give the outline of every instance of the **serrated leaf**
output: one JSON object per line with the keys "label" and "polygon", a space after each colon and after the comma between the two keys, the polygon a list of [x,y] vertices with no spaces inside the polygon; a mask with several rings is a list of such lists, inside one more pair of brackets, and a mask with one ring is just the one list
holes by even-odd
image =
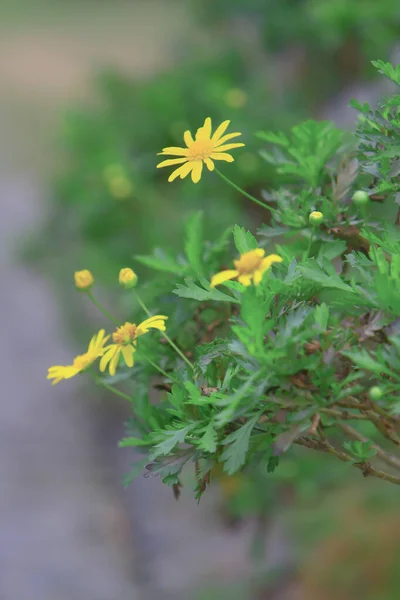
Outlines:
{"label": "serrated leaf", "polygon": [[171,257],[164,252],[160,249],[155,249],[153,255],[136,255],[135,258],[137,261],[147,266],[156,270],[164,272],[171,273],[182,276],[185,272],[185,268],[177,263],[174,258]]}
{"label": "serrated leaf", "polygon": [[333,266],[328,263],[324,263],[324,267],[330,271],[326,274],[319,265],[314,261],[309,261],[306,266],[300,266],[299,268],[305,278],[318,283],[325,287],[336,288],[353,294],[354,292],[350,285],[346,284],[334,270]]}
{"label": "serrated leaf", "polygon": [[382,373],[385,373],[389,375],[393,375],[387,367],[376,360],[364,349],[356,349],[358,350],[343,351],[342,354],[347,357],[351,359],[354,364],[360,368],[374,373],[378,375]]}
{"label": "serrated leaf", "polygon": [[204,451],[211,453],[215,452],[217,448],[217,433],[214,427],[214,423],[211,421],[205,429],[204,434],[199,440],[198,447]]}
{"label": "serrated leaf", "polygon": [[317,306],[316,305],[314,316],[315,323],[321,331],[325,331],[327,328],[329,317],[329,307],[324,303],[321,304]]}
{"label": "serrated leaf", "polygon": [[204,274],[203,249],[203,218],[204,214],[203,211],[199,211],[191,216],[186,223],[186,236],[185,251],[190,265],[195,272],[200,275]]}
{"label": "serrated leaf", "polygon": [[254,249],[258,247],[257,239],[248,231],[238,225],[235,225],[233,230],[234,238],[235,245],[239,253],[242,254]]}
{"label": "serrated leaf", "polygon": [[250,436],[253,428],[259,418],[261,413],[258,413],[244,425],[234,432],[227,436],[223,442],[223,444],[228,446],[223,452],[220,459],[224,462],[224,471],[231,475],[240,469],[244,464],[249,446]]}
{"label": "serrated leaf", "polygon": [[239,303],[239,301],[215,288],[210,288],[209,282],[201,277],[201,283],[203,288],[198,285],[189,279],[185,279],[184,284],[177,284],[177,286],[172,292],[180,297],[194,299],[200,301],[214,300],[215,301],[224,302]]}
{"label": "serrated leaf", "polygon": [[179,429],[169,430],[165,430],[157,433],[156,436],[159,439],[161,436],[165,439],[154,446],[151,457],[153,460],[159,456],[163,455],[167,455],[174,449],[176,445],[184,443],[186,436],[197,424],[190,424],[185,427]]}

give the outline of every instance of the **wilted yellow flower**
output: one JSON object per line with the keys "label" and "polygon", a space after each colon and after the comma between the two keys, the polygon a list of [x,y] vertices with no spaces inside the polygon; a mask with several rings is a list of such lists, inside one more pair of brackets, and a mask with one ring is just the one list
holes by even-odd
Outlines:
{"label": "wilted yellow flower", "polygon": [[234,261],[235,269],[223,271],[213,276],[211,282],[211,288],[226,281],[237,278],[240,283],[246,286],[250,286],[253,279],[254,285],[259,285],[262,280],[264,272],[270,268],[272,264],[283,260],[279,255],[273,254],[264,257],[265,252],[262,248],[257,248],[241,255],[239,259]]}
{"label": "wilted yellow flower", "polygon": [[135,272],[130,268],[124,268],[120,270],[119,277],[119,282],[121,286],[127,289],[133,288],[136,285],[138,278]]}
{"label": "wilted yellow flower", "polygon": [[123,166],[119,164],[111,164],[106,167],[103,172],[105,181],[111,195],[117,199],[124,199],[130,197],[133,192],[133,186],[132,182]]}
{"label": "wilted yellow flower", "polygon": [[181,166],[174,170],[169,177],[167,181],[171,182],[178,177],[182,179],[191,173],[191,178],[194,183],[198,183],[200,180],[204,163],[210,171],[214,170],[214,160],[222,160],[228,162],[233,162],[233,157],[226,152],[245,145],[241,143],[226,144],[227,141],[241,135],[241,133],[224,134],[230,122],[229,120],[223,122],[211,136],[212,128],[211,118],[205,118],[204,126],[198,129],[194,141],[190,131],[184,132],[184,140],[186,144],[187,148],[175,147],[168,147],[164,148],[160,155],[170,155],[180,157],[165,160],[158,164],[157,168],[165,167],[180,164]]}
{"label": "wilted yellow flower", "polygon": [[229,107],[234,108],[242,108],[246,105],[247,101],[247,95],[242,89],[238,88],[231,88],[226,92],[225,97],[225,102]]}
{"label": "wilted yellow flower", "polygon": [[115,375],[116,369],[120,355],[122,354],[125,363],[128,367],[132,367],[134,363],[133,355],[136,350],[136,341],[138,337],[147,333],[149,329],[153,328],[161,331],[165,331],[165,321],[168,317],[161,315],[156,315],[147,319],[138,325],[128,322],[118,328],[112,335],[114,343],[107,346],[104,350],[104,354],[101,359],[100,364],[100,371],[105,371],[108,364],[110,375]]}
{"label": "wilted yellow flower", "polygon": [[123,200],[132,196],[133,190],[133,186],[131,181],[125,176],[119,176],[109,180],[108,184],[109,190],[111,194],[114,198]]}
{"label": "wilted yellow flower", "polygon": [[47,379],[53,379],[52,384],[56,384],[65,379],[69,379],[80,373],[90,366],[97,358],[103,354],[104,350],[104,345],[110,337],[105,335],[105,331],[102,329],[91,338],[87,352],[74,358],[73,365],[65,365],[53,366],[48,369]]}
{"label": "wilted yellow flower", "polygon": [[93,275],[90,270],[84,269],[86,270],[76,271],[74,274],[74,278],[76,287],[80,290],[87,290],[91,288],[94,283],[94,279]]}

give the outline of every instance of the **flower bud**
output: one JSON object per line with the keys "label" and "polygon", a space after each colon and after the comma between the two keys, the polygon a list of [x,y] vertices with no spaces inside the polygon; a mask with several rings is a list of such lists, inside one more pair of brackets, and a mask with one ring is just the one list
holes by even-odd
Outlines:
{"label": "flower bud", "polygon": [[317,226],[321,224],[323,220],[323,213],[322,213],[318,211],[313,211],[309,216],[309,223],[314,226]]}
{"label": "flower bud", "polygon": [[90,270],[84,269],[86,270],[77,271],[74,273],[74,277],[75,285],[77,289],[83,291],[87,291],[91,288],[94,283],[94,279],[93,275]]}
{"label": "flower bud", "polygon": [[136,285],[138,278],[134,271],[130,268],[124,268],[120,270],[119,277],[119,281],[120,285],[126,289],[130,289],[134,287]]}
{"label": "flower bud", "polygon": [[369,393],[369,397],[372,399],[370,400],[376,401],[380,400],[383,396],[383,392],[381,388],[377,386],[374,386],[370,388]]}
{"label": "flower bud", "polygon": [[369,200],[369,196],[367,192],[363,190],[358,190],[353,194],[352,198],[353,202],[358,206],[362,206],[368,204]]}

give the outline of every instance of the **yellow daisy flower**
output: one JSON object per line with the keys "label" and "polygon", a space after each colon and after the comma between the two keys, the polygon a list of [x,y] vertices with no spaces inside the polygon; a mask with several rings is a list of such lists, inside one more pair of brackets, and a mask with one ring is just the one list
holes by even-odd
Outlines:
{"label": "yellow daisy flower", "polygon": [[101,359],[100,364],[100,371],[104,372],[109,364],[109,371],[111,376],[115,375],[117,365],[121,354],[122,354],[125,363],[128,367],[132,367],[134,363],[134,359],[133,355],[136,350],[136,341],[138,337],[148,332],[152,327],[161,331],[165,331],[165,321],[168,317],[160,315],[156,315],[147,319],[138,325],[128,322],[118,328],[112,335],[114,343],[107,346],[104,350],[104,354]]}
{"label": "yellow daisy flower", "polygon": [[104,345],[110,337],[105,335],[105,331],[102,329],[91,338],[87,352],[74,358],[73,365],[63,365],[53,366],[48,369],[47,379],[53,379],[52,384],[54,385],[65,379],[69,379],[80,373],[90,366],[97,358],[103,354],[104,350]]}
{"label": "yellow daisy flower", "polygon": [[283,260],[279,255],[273,254],[264,257],[265,252],[262,248],[257,248],[241,255],[239,259],[234,261],[235,269],[223,271],[213,276],[210,285],[214,287],[226,281],[237,278],[240,283],[246,286],[250,286],[253,279],[254,285],[259,285],[262,280],[264,272],[270,268],[272,264]]}
{"label": "yellow daisy flower", "polygon": [[222,160],[228,162],[233,162],[234,158],[226,152],[245,145],[242,143],[234,143],[226,144],[227,141],[241,135],[241,133],[236,133],[224,134],[230,122],[229,120],[224,121],[216,130],[212,136],[212,127],[211,118],[207,117],[203,126],[198,129],[194,141],[190,131],[184,132],[184,140],[186,144],[187,148],[175,147],[165,147],[159,155],[170,155],[180,157],[165,160],[158,164],[157,168],[165,167],[180,164],[181,166],[174,170],[169,177],[167,181],[171,182],[179,176],[183,180],[190,172],[193,183],[198,183],[200,180],[204,162],[210,171],[214,170],[214,160]]}

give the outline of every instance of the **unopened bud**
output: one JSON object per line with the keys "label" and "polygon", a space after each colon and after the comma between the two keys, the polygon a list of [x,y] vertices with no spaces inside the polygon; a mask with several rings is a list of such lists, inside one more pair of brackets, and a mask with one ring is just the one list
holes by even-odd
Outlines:
{"label": "unopened bud", "polygon": [[120,270],[119,277],[119,281],[120,285],[126,289],[130,289],[134,287],[136,285],[138,278],[134,271],[130,268],[124,268]]}
{"label": "unopened bud", "polygon": [[94,279],[93,275],[90,270],[84,269],[86,270],[77,271],[74,273],[74,277],[75,285],[78,290],[85,291],[89,290],[94,284]]}
{"label": "unopened bud", "polygon": [[321,224],[323,220],[323,213],[318,211],[313,211],[309,216],[309,223],[314,226],[317,226]]}
{"label": "unopened bud", "polygon": [[377,401],[381,399],[383,395],[383,392],[381,388],[377,386],[374,386],[370,388],[369,392],[369,396],[373,401]]}
{"label": "unopened bud", "polygon": [[358,206],[362,206],[368,204],[369,200],[369,196],[368,193],[362,190],[358,190],[353,194],[352,198],[353,202]]}

